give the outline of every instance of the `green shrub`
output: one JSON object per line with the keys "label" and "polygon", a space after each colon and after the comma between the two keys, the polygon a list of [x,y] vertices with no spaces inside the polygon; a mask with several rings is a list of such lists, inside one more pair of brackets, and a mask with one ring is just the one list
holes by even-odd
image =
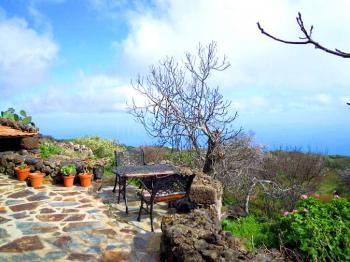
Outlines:
{"label": "green shrub", "polygon": [[90,148],[93,152],[95,157],[99,158],[112,157],[114,156],[114,151],[121,151],[125,149],[122,146],[118,144],[118,142],[114,140],[104,139],[97,136],[87,136],[79,138],[78,138],[71,140],[75,143],[84,145]]}
{"label": "green shrub", "polygon": [[169,152],[165,154],[165,159],[172,162],[177,165],[181,165],[186,166],[192,168],[196,168],[198,163],[197,164],[196,158],[197,160],[197,156],[196,152],[189,150],[184,150],[180,151],[175,151]]}
{"label": "green shrub", "polygon": [[311,197],[298,202],[297,207],[292,213],[285,213],[286,216],[280,218],[279,228],[281,239],[284,245],[290,248],[299,250],[306,260],[315,261],[350,261],[350,202],[345,199],[339,198],[327,203],[315,198]]}
{"label": "green shrub", "polygon": [[245,239],[246,248],[250,251],[254,250],[257,247],[264,245],[268,247],[276,246],[277,242],[277,238],[271,229],[271,222],[260,221],[253,216],[248,216],[248,217],[236,219],[237,220],[229,220],[227,219],[222,222],[223,229],[226,231],[230,231],[235,236]]}
{"label": "green shrub", "polygon": [[142,150],[144,151],[145,162],[148,163],[159,163],[164,160],[166,160],[167,153],[168,154],[171,150],[170,148],[159,146],[142,146]]}
{"label": "green shrub", "polygon": [[41,158],[47,158],[53,155],[57,155],[61,153],[62,151],[62,149],[58,146],[50,142],[42,142],[39,147],[40,150],[40,154]]}

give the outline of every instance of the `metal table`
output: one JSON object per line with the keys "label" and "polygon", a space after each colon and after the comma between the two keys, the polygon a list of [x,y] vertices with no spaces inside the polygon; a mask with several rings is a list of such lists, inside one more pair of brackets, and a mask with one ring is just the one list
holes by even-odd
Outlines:
{"label": "metal table", "polygon": [[120,202],[120,195],[122,194],[125,203],[126,209],[126,214],[128,214],[127,198],[126,194],[127,180],[131,178],[138,178],[167,175],[179,173],[176,167],[172,165],[168,164],[158,164],[156,165],[149,165],[127,166],[114,166],[111,171],[116,174],[116,178],[114,187],[113,192],[117,191],[116,190],[117,180],[118,182],[118,205]]}

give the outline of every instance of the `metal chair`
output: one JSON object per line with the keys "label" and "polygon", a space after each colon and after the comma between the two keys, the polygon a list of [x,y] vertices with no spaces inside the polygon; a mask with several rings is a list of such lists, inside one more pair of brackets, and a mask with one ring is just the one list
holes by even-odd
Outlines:
{"label": "metal chair", "polygon": [[[154,232],[153,221],[153,207],[155,203],[164,202],[170,202],[181,199],[189,197],[191,185],[195,176],[193,173],[193,175],[171,174],[172,175],[157,176],[145,178],[141,181],[142,186],[142,190],[139,194],[141,201],[141,203],[137,220],[141,222],[141,215],[142,209],[148,210],[148,206],[150,207],[149,214],[150,212],[151,228],[152,232]],[[147,208],[142,207],[145,202],[147,204]]]}
{"label": "metal chair", "polygon": [[[121,152],[115,152],[115,156],[116,162],[115,167],[114,165],[113,170],[118,170],[119,167],[128,166],[143,166],[145,165],[144,156],[144,151],[141,149],[129,149],[129,150]],[[126,208],[126,213],[128,213],[127,202],[126,190],[127,182],[127,177],[123,176],[118,172],[115,172],[116,175],[115,180],[113,191],[114,193],[116,190],[116,186],[118,182],[118,205],[120,202],[120,195],[122,194],[125,202]]]}

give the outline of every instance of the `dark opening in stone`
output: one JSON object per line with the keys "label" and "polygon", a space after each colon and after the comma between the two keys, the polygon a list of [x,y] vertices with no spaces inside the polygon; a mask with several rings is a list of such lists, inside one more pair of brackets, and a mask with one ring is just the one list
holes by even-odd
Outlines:
{"label": "dark opening in stone", "polygon": [[18,137],[10,138],[1,138],[0,136],[0,152],[11,151],[17,151],[21,149],[21,142],[22,138]]}

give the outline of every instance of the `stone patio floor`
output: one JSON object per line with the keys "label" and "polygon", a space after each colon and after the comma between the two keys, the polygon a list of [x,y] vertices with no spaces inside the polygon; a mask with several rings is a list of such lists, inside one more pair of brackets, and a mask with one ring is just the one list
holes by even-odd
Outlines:
{"label": "stone patio floor", "polygon": [[148,214],[144,214],[141,223],[136,220],[139,203],[136,197],[136,187],[128,187],[128,192],[130,212],[126,216],[124,204],[116,204],[116,195],[112,193],[112,186],[105,187],[97,194],[92,192],[93,190],[76,186],[69,188],[53,185],[44,185],[41,189],[28,188],[27,184],[0,174],[0,261],[138,261],[159,261],[160,226],[161,215],[169,211],[166,204],[156,205],[155,214],[155,233],[150,232],[150,220]]}

